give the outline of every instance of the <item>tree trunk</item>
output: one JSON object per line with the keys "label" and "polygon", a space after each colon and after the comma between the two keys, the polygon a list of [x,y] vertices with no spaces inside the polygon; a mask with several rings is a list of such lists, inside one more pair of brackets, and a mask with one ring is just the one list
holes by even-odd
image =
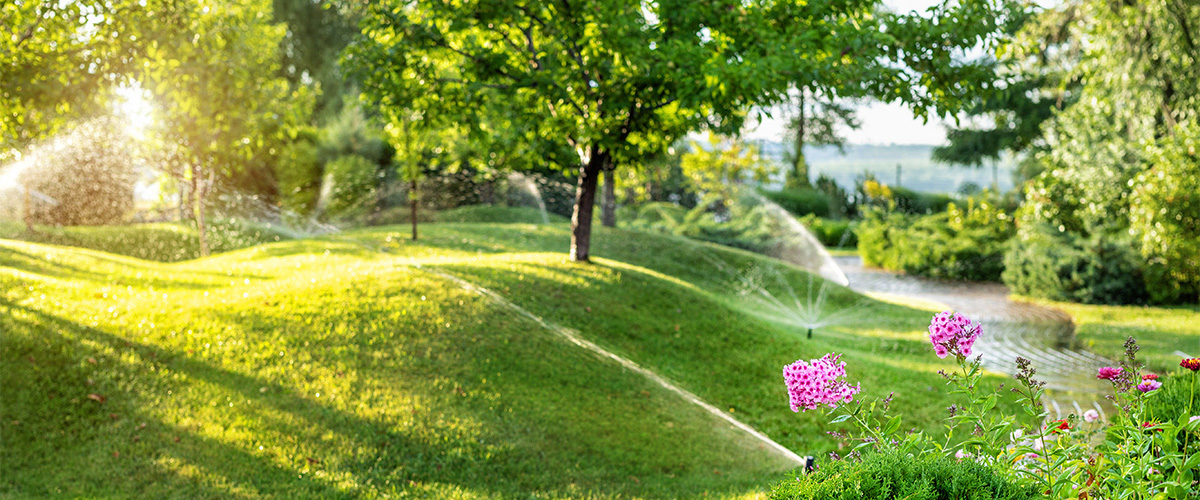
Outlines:
{"label": "tree trunk", "polygon": [[606,227],[616,227],[616,214],[615,183],[614,166],[610,160],[603,170],[604,179],[602,197],[602,225]]}
{"label": "tree trunk", "polygon": [[801,87],[799,101],[799,116],[797,121],[793,146],[794,150],[792,168],[785,180],[785,187],[795,189],[811,187],[807,165],[803,150],[806,138],[806,91]]}
{"label": "tree trunk", "polygon": [[209,256],[210,252],[207,239],[204,210],[204,200],[207,189],[203,180],[198,178],[202,177],[200,172],[194,172],[192,179],[192,186],[190,193],[194,194],[193,214],[197,224],[201,258]]}
{"label": "tree trunk", "polygon": [[23,216],[27,232],[31,234],[34,233],[33,210],[33,202],[31,188],[27,185],[25,185],[25,196],[23,210]]}
{"label": "tree trunk", "polygon": [[409,194],[410,202],[410,214],[412,230],[412,240],[415,241],[418,239],[418,223],[417,218],[418,214],[417,185],[416,179],[415,178],[410,181],[410,190]]}
{"label": "tree trunk", "polygon": [[572,236],[570,250],[570,257],[573,262],[589,262],[589,257],[591,229],[598,178],[608,158],[607,153],[600,152],[597,148],[593,148],[588,162],[582,165],[577,186],[576,199],[572,219]]}

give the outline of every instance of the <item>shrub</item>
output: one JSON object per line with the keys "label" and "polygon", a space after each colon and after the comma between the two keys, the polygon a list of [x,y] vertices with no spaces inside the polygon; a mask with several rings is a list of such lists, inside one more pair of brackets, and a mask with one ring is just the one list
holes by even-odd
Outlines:
{"label": "shrub", "polygon": [[836,461],[820,468],[812,474],[781,482],[773,489],[770,498],[774,500],[825,500],[946,499],[970,500],[1031,499],[1040,496],[1033,486],[1019,485],[1010,481],[992,469],[969,460],[960,461],[935,455],[915,457],[895,452],[883,452],[866,455],[860,462],[846,460]]}
{"label": "shrub", "polygon": [[810,214],[799,219],[820,242],[827,247],[834,248],[853,248],[859,243],[854,230],[855,224],[851,221],[822,218]]}
{"label": "shrub", "polygon": [[981,281],[995,281],[1000,279],[1008,241],[1015,232],[1012,218],[990,203],[970,200],[965,210],[951,203],[947,212],[924,216],[915,216],[869,208],[856,230],[859,242],[858,247],[865,265],[878,267],[932,278]]}
{"label": "shrub", "polygon": [[761,191],[761,194],[796,216],[802,216],[811,214],[820,217],[829,217],[832,202],[830,196],[820,191],[813,189],[785,189],[780,191]]}
{"label": "shrub", "polygon": [[1004,257],[1003,281],[1014,293],[1047,299],[1098,304],[1137,304],[1146,302],[1147,296],[1141,261],[1131,240],[1120,234],[1107,234],[1102,231],[1087,237],[1071,232],[1061,232],[1041,224],[1024,227]]}
{"label": "shrub", "polygon": [[949,204],[955,201],[953,197],[940,193],[920,193],[907,188],[897,186],[890,188],[892,195],[892,199],[895,203],[895,209],[908,214],[926,214],[939,213],[947,210]]}

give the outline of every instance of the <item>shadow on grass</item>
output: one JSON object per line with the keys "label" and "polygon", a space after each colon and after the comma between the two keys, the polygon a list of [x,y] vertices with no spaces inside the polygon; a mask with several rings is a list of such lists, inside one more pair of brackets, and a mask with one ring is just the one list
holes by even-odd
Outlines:
{"label": "shadow on grass", "polygon": [[[212,498],[266,496],[328,498],[347,498],[371,491],[405,491],[435,483],[505,497],[557,491],[572,496],[589,491],[606,496],[675,497],[690,488],[671,484],[676,469],[666,468],[642,486],[606,468],[622,466],[598,455],[589,464],[589,448],[560,442],[563,436],[544,436],[526,426],[554,424],[505,417],[484,421],[501,426],[482,438],[492,441],[507,439],[506,431],[526,435],[518,445],[455,442],[410,435],[395,417],[373,420],[296,393],[288,385],[227,369],[184,353],[136,341],[10,302],[0,302],[5,333],[0,343],[5,405],[0,410],[5,445],[0,453],[0,492],[17,496],[54,496],[48,485],[58,484],[63,496],[200,497]],[[219,423],[196,421],[209,414],[173,401],[190,394],[197,405],[201,394],[246,400],[223,425],[243,426],[251,436],[263,431],[295,438],[297,449],[289,456],[257,451],[243,438],[220,439]],[[465,382],[501,375],[489,373],[487,362],[455,364],[464,370],[431,378],[451,377]],[[458,409],[457,419],[504,413],[492,408],[496,402],[480,399]],[[289,328],[311,328],[284,316],[253,318],[237,315],[229,318],[251,324],[282,321]],[[321,436],[333,436],[341,450],[354,450],[337,456],[320,456]],[[744,491],[750,484],[745,477],[724,485],[714,481],[697,487]],[[514,387],[517,400],[537,397],[538,384]],[[357,352],[357,368],[371,369],[369,352]],[[562,461],[558,446],[573,446],[574,463]],[[354,337],[343,339],[352,351],[370,348]],[[87,394],[104,391],[108,400],[102,403],[89,400]],[[466,349],[478,361],[492,349]],[[316,364],[333,363],[314,347]],[[463,346],[445,345],[443,356],[452,355]],[[644,391],[635,384],[618,392],[636,394]],[[435,357],[427,361],[431,370],[446,364]],[[398,371],[400,377],[420,376],[420,372]],[[586,390],[590,381],[580,378],[578,390]],[[264,407],[269,412],[256,412],[245,408]],[[403,391],[405,384],[384,386]],[[539,451],[537,442],[549,447]]]}

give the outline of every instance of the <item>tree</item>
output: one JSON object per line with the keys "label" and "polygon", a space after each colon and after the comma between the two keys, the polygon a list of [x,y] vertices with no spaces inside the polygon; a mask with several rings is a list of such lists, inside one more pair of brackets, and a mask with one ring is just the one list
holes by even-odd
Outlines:
{"label": "tree", "polygon": [[175,2],[124,0],[81,0],[68,2],[0,2],[0,163],[32,142],[55,134],[72,120],[104,110],[112,95],[106,91],[121,82],[136,60],[148,26],[157,18],[170,16]]}
{"label": "tree", "polygon": [[947,135],[950,144],[934,148],[933,159],[940,163],[978,167],[991,163],[994,167],[1005,153],[1018,154],[1027,153],[1019,171],[1026,180],[1038,172],[1036,154],[1046,149],[1042,127],[1056,113],[1073,104],[1078,97],[1080,81],[1075,71],[1083,54],[1081,39],[1073,32],[1073,26],[1081,22],[1079,5],[1069,3],[1046,10],[1030,10],[1013,36],[1013,42],[995,63],[995,71],[1003,83],[976,98],[965,113],[966,125],[949,128]]}
{"label": "tree", "polygon": [[[269,23],[269,7],[261,0],[242,0],[215,5],[194,6],[194,10],[180,12],[173,18],[161,20],[160,28],[171,36],[150,42],[146,50],[146,69],[141,76],[144,85],[151,90],[160,104],[160,139],[176,149],[174,170],[180,172],[192,202],[190,208],[197,224],[202,255],[209,254],[205,218],[207,197],[219,175],[232,176],[257,157],[275,150],[275,142],[297,115],[305,115],[306,108],[301,95],[289,94],[287,82],[277,76],[278,48],[285,27]],[[289,96],[294,102],[284,103]]]}
{"label": "tree", "polygon": [[806,88],[800,87],[794,106],[794,115],[789,119],[787,127],[788,137],[791,147],[785,154],[785,159],[790,167],[785,178],[785,187],[791,189],[812,187],[803,149],[806,145],[831,145],[843,152],[847,140],[839,134],[838,128],[844,126],[853,130],[861,126],[854,109],[836,100],[810,93]]}
{"label": "tree", "polygon": [[996,12],[998,0],[969,0],[934,11],[932,20],[915,15],[876,15],[876,0],[854,0],[818,3],[666,0],[647,3],[593,0],[559,2],[482,0],[462,2],[409,2],[395,0],[380,2],[364,19],[364,37],[346,56],[359,70],[367,97],[384,109],[407,110],[420,117],[413,125],[434,126],[447,120],[482,127],[481,112],[503,110],[522,128],[498,131],[534,141],[547,139],[568,143],[576,157],[559,164],[579,170],[572,224],[571,259],[587,262],[598,175],[611,162],[638,158],[699,127],[732,134],[739,129],[750,106],[776,104],[786,97],[788,89],[800,85],[840,95],[873,95],[914,104],[920,113],[948,111],[977,85],[987,85],[977,68],[954,57],[985,40],[1006,17]]}

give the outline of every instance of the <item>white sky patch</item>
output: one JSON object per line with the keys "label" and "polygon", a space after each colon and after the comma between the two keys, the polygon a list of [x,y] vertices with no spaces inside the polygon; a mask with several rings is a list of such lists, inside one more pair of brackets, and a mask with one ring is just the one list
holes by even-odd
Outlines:
{"label": "white sky patch", "polygon": [[[902,144],[942,145],[947,142],[945,123],[937,118],[931,118],[927,122],[917,117],[904,105],[897,103],[883,103],[867,99],[857,106],[861,127],[856,130],[842,130],[843,135],[853,144],[866,144],[879,145]],[[786,116],[777,110],[772,118],[762,117],[762,123],[755,126],[753,117],[744,132],[744,136],[751,139],[760,139],[772,141],[783,141],[785,137]],[[886,0],[882,3],[888,9],[895,12],[903,13],[914,11],[922,12],[943,2],[937,0]]]}

